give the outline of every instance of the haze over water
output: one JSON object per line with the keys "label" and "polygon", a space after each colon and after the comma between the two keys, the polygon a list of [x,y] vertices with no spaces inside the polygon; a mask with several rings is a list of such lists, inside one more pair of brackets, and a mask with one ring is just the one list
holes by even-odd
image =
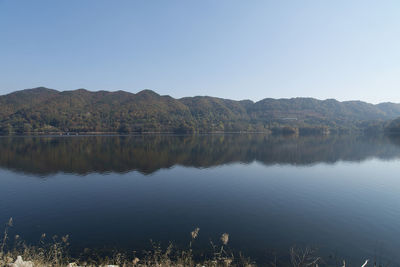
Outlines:
{"label": "haze over water", "polygon": [[326,261],[334,261],[334,256],[355,263],[376,257],[396,266],[400,264],[398,253],[400,246],[400,179],[400,140],[382,137],[348,136],[313,137],[274,137],[266,135],[234,135],[169,136],[165,135],[131,136],[45,137],[0,137],[0,223],[13,216],[15,224],[11,231],[31,243],[36,243],[42,233],[62,235],[70,234],[72,251],[80,251],[87,247],[98,249],[110,248],[141,251],[150,247],[150,239],[166,245],[172,240],[178,246],[187,246],[191,231],[196,227],[200,227],[199,239],[194,246],[200,250],[208,250],[210,239],[217,243],[220,235],[225,232],[230,234],[230,247],[262,263],[268,260],[274,251],[282,261],[292,245],[317,247]]}

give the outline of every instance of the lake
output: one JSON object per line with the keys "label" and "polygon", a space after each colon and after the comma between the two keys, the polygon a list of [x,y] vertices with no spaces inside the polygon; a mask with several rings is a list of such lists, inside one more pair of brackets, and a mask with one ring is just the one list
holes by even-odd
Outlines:
{"label": "lake", "polygon": [[229,247],[235,251],[239,251],[261,263],[267,263],[274,254],[282,261],[286,260],[290,247],[314,247],[327,263],[343,259],[358,264],[369,259],[396,266],[400,264],[400,145],[399,139],[385,137],[347,136],[276,137],[260,134],[223,134],[217,135],[178,136],[168,135],[108,136],[44,137],[0,137],[0,222],[5,224],[11,216],[14,220],[14,227],[9,231],[13,235],[18,234],[29,243],[36,244],[43,232],[49,236],[69,234],[72,253],[88,248],[102,250],[141,251],[150,247],[150,239],[159,242],[165,247],[170,240],[179,247],[186,247],[190,240],[190,233],[196,226],[200,228],[199,238],[194,245],[195,249],[207,251],[210,247],[210,240],[217,243],[220,235],[225,232],[230,234]]}

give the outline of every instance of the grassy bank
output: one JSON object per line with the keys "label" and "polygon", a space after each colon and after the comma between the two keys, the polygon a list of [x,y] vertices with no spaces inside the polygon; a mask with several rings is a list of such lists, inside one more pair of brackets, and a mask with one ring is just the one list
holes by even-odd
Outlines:
{"label": "grassy bank", "polygon": [[40,238],[37,246],[27,245],[18,235],[11,237],[9,234],[9,228],[13,226],[13,221],[11,217],[5,228],[0,245],[0,266],[13,266],[17,267],[42,266],[105,266],[154,266],[227,266],[241,266],[246,267],[257,266],[250,259],[246,258],[242,255],[234,255],[230,250],[228,246],[229,240],[229,234],[225,233],[221,235],[218,244],[211,243],[213,249],[213,253],[203,259],[195,259],[192,245],[196,240],[200,232],[199,228],[194,229],[188,236],[189,243],[186,249],[177,249],[172,243],[164,249],[158,244],[154,243],[151,250],[141,252],[139,257],[136,252],[129,254],[116,252],[110,256],[105,256],[86,250],[78,257],[71,257],[68,252],[69,242],[69,236],[57,237],[59,236],[48,237],[44,233]]}
{"label": "grassy bank", "polygon": [[[111,255],[104,256],[103,254],[86,248],[79,256],[70,257],[69,250],[69,235],[59,237],[57,236],[49,237],[44,233],[39,239],[38,245],[29,245],[24,242],[19,235],[9,236],[9,230],[13,225],[12,217],[8,222],[2,235],[0,241],[0,266],[22,267],[51,266],[57,267],[66,266],[70,267],[83,266],[127,266],[148,267],[152,266],[163,267],[196,267],[200,266],[209,267],[242,267],[265,266],[276,267],[280,266],[303,267],[333,266],[340,267],[347,267],[345,262],[336,260],[335,264],[329,264],[320,257],[316,256],[315,250],[308,249],[291,248],[288,252],[287,261],[279,261],[273,258],[270,262],[259,264],[246,257],[241,253],[234,253],[229,246],[229,233],[223,233],[215,243],[210,241],[211,252],[206,254],[198,253],[191,248],[200,233],[200,228],[194,229],[188,236],[188,244],[186,249],[180,249],[176,247],[171,243],[167,246],[163,248],[158,244],[152,242],[152,249],[147,251],[139,252],[125,253],[115,252]],[[367,262],[361,267],[367,267]]]}

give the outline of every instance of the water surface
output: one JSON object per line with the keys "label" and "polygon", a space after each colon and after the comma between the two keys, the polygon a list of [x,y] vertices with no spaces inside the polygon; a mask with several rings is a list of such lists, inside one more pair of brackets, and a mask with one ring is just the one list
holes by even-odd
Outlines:
{"label": "water surface", "polygon": [[218,242],[218,237],[225,232],[230,233],[230,247],[262,262],[266,262],[273,251],[283,260],[291,246],[314,246],[329,261],[336,255],[356,264],[368,258],[399,265],[400,237],[400,147],[397,139],[382,137],[347,136],[315,137],[274,137],[263,135],[201,135],[197,136],[119,136],[57,137],[30,137],[0,138],[0,222],[6,222],[10,216],[14,218],[13,234],[19,233],[28,242],[36,242],[43,233],[71,236],[71,249],[78,251],[86,247],[102,249],[141,250],[149,248],[150,239],[166,244],[170,241],[183,247],[188,244],[191,229],[201,227],[199,239],[195,245],[198,250],[208,250],[210,241]]}

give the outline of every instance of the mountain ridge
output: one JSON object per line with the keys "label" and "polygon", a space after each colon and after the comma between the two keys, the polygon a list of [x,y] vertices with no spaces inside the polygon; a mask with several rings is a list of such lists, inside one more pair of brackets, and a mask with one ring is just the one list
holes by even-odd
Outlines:
{"label": "mountain ridge", "polygon": [[0,133],[62,132],[175,132],[179,133],[202,132],[236,132],[240,131],[253,132],[279,132],[283,130],[289,133],[310,132],[320,133],[346,131],[357,129],[371,129],[375,127],[382,128],[385,123],[400,117],[400,104],[387,102],[377,104],[373,104],[357,100],[349,101],[339,101],[335,99],[329,99],[321,100],[309,97],[279,98],[281,99],[267,98],[255,102],[251,100],[234,100],[209,96],[201,96],[174,98],[168,95],[161,95],[149,89],[144,90],[134,93],[123,91],[90,91],[82,88],[68,91],[60,91],[43,87],[38,87],[14,92],[0,96]]}
{"label": "mountain ridge", "polygon": [[353,99],[354,100],[345,100],[341,101],[334,98],[318,99],[320,98],[301,96],[303,97],[278,98],[273,98],[267,97],[256,101],[249,99],[244,99],[238,100],[220,97],[216,97],[209,95],[204,95],[186,96],[178,98],[173,97],[169,95],[160,95],[155,91],[151,89],[143,89],[135,93],[123,90],[114,90],[110,91],[106,90],[91,90],[84,88],[80,88],[68,90],[59,90],[42,86],[38,86],[40,87],[29,88],[18,90],[4,94],[0,95],[0,98],[3,97],[18,93],[26,92],[45,91],[51,91],[59,93],[67,92],[84,91],[91,93],[98,93],[102,92],[109,93],[123,93],[135,95],[145,92],[153,93],[158,96],[167,96],[178,100],[186,98],[193,98],[204,97],[229,100],[238,102],[242,102],[249,101],[247,102],[257,103],[264,100],[268,99],[273,100],[283,100],[306,99],[311,99],[319,101],[333,101],[341,103],[352,102],[359,102],[369,104],[376,106],[383,105],[400,105],[400,103],[393,102],[389,101],[382,102],[375,104],[366,101]]}

